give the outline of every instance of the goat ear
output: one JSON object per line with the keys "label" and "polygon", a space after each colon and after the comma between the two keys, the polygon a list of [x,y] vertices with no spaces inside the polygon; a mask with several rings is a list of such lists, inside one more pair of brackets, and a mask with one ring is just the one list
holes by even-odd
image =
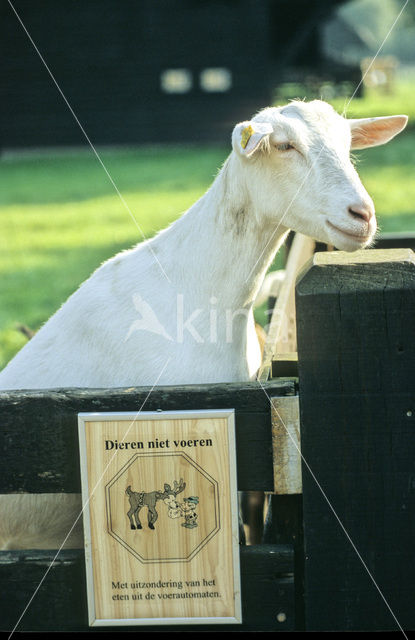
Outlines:
{"label": "goat ear", "polygon": [[361,119],[352,119],[348,120],[351,130],[352,138],[351,149],[360,149],[380,145],[386,143],[403,130],[407,124],[408,118],[406,115],[389,116]]}
{"label": "goat ear", "polygon": [[274,131],[271,124],[262,122],[248,121],[238,123],[235,127],[232,134],[232,144],[234,151],[243,156],[248,157],[252,156],[257,149],[264,138]]}

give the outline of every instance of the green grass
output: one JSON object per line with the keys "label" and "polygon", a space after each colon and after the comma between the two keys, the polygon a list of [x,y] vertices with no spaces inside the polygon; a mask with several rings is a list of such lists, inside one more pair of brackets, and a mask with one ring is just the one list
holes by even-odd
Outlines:
{"label": "green grass", "polygon": [[350,98],[336,98],[330,101],[334,108],[341,114],[346,108],[346,114],[348,118],[360,118],[378,116],[385,116],[399,114],[405,114],[409,116],[408,129],[415,129],[415,88],[414,79],[396,82],[395,90],[390,94],[384,94],[375,89],[365,89],[364,97],[360,98],[355,98],[349,103]]}
{"label": "green grass", "polygon": [[160,148],[154,149],[104,151],[100,154],[108,170],[139,226],[140,231],[92,152],[5,157],[0,164],[0,369],[25,342],[24,336],[14,328],[20,322],[36,330],[99,264],[119,251],[130,247],[166,226],[191,205],[208,187],[228,152],[222,148],[184,149]]}
{"label": "green grass", "polygon": [[[142,240],[142,236],[95,156],[89,151],[74,153],[25,154],[2,157],[0,168],[0,369],[27,340],[15,328],[19,322],[36,330],[100,263],[120,250],[129,247]],[[145,236],[149,237],[175,219],[205,192],[228,152],[227,148],[182,148],[161,147],[148,149],[102,151],[100,155]],[[381,228],[385,231],[415,231],[415,182],[413,178],[415,162],[415,132],[411,131],[403,134],[388,145],[358,153],[358,170],[366,187],[374,199]],[[347,114],[358,117],[368,115],[386,115],[386,101],[382,100],[383,109],[366,108],[354,100]],[[404,105],[394,104],[390,112],[408,112]]]}

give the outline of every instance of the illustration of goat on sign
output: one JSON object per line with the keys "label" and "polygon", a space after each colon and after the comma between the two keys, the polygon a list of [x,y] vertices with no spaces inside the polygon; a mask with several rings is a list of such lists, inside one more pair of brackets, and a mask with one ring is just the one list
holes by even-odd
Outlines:
{"label": "illustration of goat on sign", "polygon": [[150,492],[136,492],[132,490],[130,484],[126,489],[126,494],[129,498],[130,508],[127,515],[130,521],[131,530],[142,529],[142,525],[140,521],[139,514],[142,507],[146,506],[148,511],[147,515],[149,528],[153,530],[155,529],[154,525],[158,518],[158,513],[156,509],[156,505],[159,500],[169,501],[174,498],[185,489],[186,484],[181,477],[180,482],[174,481],[173,488],[167,483],[164,484],[164,491],[157,490]]}

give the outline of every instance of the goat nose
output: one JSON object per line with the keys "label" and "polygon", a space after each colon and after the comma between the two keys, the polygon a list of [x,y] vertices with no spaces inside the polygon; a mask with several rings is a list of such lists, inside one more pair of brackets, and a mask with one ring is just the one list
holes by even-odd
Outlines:
{"label": "goat nose", "polygon": [[354,218],[358,218],[365,221],[365,222],[369,223],[374,215],[374,210],[372,206],[368,204],[356,204],[348,207],[348,211]]}

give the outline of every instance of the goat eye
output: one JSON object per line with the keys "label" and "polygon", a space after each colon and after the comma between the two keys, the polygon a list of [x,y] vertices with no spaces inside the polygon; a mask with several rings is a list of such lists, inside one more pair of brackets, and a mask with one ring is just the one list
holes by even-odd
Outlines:
{"label": "goat eye", "polygon": [[291,144],[287,142],[288,143],[280,143],[275,145],[276,149],[279,151],[287,151],[291,149],[294,149],[294,146]]}

